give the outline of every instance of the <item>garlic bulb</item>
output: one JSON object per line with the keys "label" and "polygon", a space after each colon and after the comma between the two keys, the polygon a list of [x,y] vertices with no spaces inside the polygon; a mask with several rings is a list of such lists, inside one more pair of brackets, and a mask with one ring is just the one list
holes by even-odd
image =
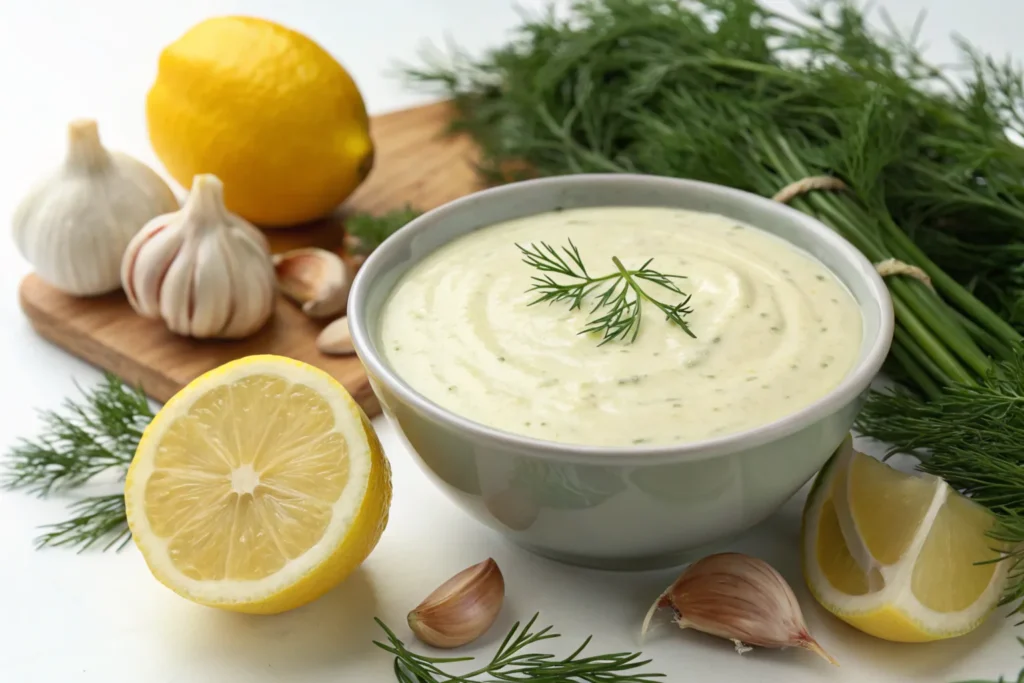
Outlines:
{"label": "garlic bulb", "polygon": [[241,338],[257,332],[272,315],[276,294],[276,282],[267,239],[254,226],[226,210],[223,201],[223,185],[216,176],[205,174],[195,176],[190,194],[182,210],[154,218],[133,238],[125,253],[121,270],[122,283],[131,305],[141,316],[163,319],[173,333],[198,338]]}
{"label": "garlic bulb", "polygon": [[92,296],[114,291],[120,287],[120,267],[122,256],[131,239],[147,221],[160,214],[176,210],[179,205],[173,192],[158,174],[141,162],[125,154],[109,151],[101,144],[96,121],[85,119],[71,122],[68,127],[68,149],[63,164],[35,183],[18,205],[13,216],[13,235],[16,246],[41,279],[58,289],[75,296]]}

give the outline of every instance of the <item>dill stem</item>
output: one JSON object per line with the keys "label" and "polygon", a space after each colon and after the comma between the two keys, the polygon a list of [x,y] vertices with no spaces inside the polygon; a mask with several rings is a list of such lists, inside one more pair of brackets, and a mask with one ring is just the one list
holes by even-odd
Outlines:
{"label": "dill stem", "polygon": [[[928,313],[920,301],[915,301],[907,282],[892,278],[887,284],[891,294],[896,317],[947,378],[970,384],[975,383],[972,376],[949,350],[941,337],[936,335],[950,329]],[[808,198],[811,204],[825,209],[827,215],[819,218],[853,243],[872,261],[876,263],[889,258],[887,252],[873,243],[870,237],[861,231],[856,217],[843,209],[837,197],[812,196]],[[919,304],[916,308],[907,301]],[[925,313],[925,321],[919,315]]]}
{"label": "dill stem", "polygon": [[894,328],[894,344],[898,344],[905,349],[908,353],[928,376],[942,385],[950,383],[951,379],[917,343],[900,324]]}
{"label": "dill stem", "polygon": [[891,352],[904,371],[931,401],[941,396],[942,390],[925,371],[904,342],[898,340],[891,346]]}
{"label": "dill stem", "polygon": [[[939,364],[943,365],[946,376],[971,383],[974,379],[950,351],[982,375],[990,366],[989,360],[952,315],[953,311],[922,284],[898,277],[886,281],[899,318]],[[900,254],[885,247],[883,243],[875,243],[871,236],[863,232],[862,226],[872,224],[875,220],[851,200],[831,195],[810,198],[812,202],[824,208],[832,217],[832,221],[825,221],[857,246],[872,262],[878,263],[892,257],[900,258]],[[899,227],[893,226],[893,231],[900,231]]]}
{"label": "dill stem", "polygon": [[[891,294],[896,317],[946,379],[976,385],[975,379],[950,350],[949,330],[957,330],[957,321],[940,314],[921,297],[916,296],[910,284],[900,279],[891,279],[887,284]],[[806,200],[809,205],[817,209],[818,217],[857,247],[871,262],[878,263],[892,256],[877,236],[869,232],[867,226],[878,223],[860,209],[851,198],[815,192],[807,195]],[[815,175],[796,155],[789,144],[780,136],[769,137],[757,132],[754,137],[770,162],[782,178],[782,185]],[[960,338],[951,340],[953,345],[978,372],[983,372],[989,365],[984,355],[964,332]]]}
{"label": "dill stem", "polygon": [[[893,302],[894,310],[897,318],[933,361],[951,380],[972,385],[976,384],[975,380],[943,344],[942,340],[933,334],[924,323],[919,320],[908,307],[905,301],[900,296],[893,296]],[[900,289],[900,283],[890,283],[890,292]]]}
{"label": "dill stem", "polygon": [[1012,345],[1020,343],[1024,338],[1011,326],[931,261],[910,239],[903,230],[893,225],[891,232],[893,238],[908,255],[910,260],[928,274],[934,285],[970,316],[1005,343]]}
{"label": "dill stem", "polygon": [[959,310],[954,309],[953,314],[957,316],[961,324],[972,337],[983,349],[987,349],[999,359],[1006,361],[1014,359],[1014,352],[1011,346],[1005,343],[983,328]]}
{"label": "dill stem", "polygon": [[[973,382],[973,378],[962,365],[957,370],[951,363],[960,364],[952,357],[953,353],[980,375],[986,374],[991,368],[991,361],[979,347],[955,314],[955,310],[922,283],[898,277],[889,279],[887,284],[895,300],[902,301],[920,322],[922,328],[918,330],[917,323],[908,319],[908,327],[927,348],[939,354],[934,360],[946,366],[947,375],[959,381]],[[838,212],[840,200],[849,211],[849,219],[842,221],[847,230],[839,232],[845,236],[852,232],[858,232],[861,225],[869,224],[875,220],[851,200],[841,200],[835,196],[814,198],[822,204],[833,204]],[[857,247],[875,263],[891,257],[917,265],[916,255],[905,250],[866,245]],[[881,222],[883,233],[888,237],[906,238],[905,233],[885,216]],[[947,350],[941,350],[920,334],[921,329],[929,329]],[[901,248],[905,242],[899,239]]]}
{"label": "dill stem", "polygon": [[[897,301],[913,310],[915,317],[927,332],[931,333],[941,348],[930,352],[935,356],[935,361],[947,366],[946,371],[953,380],[974,383],[974,378],[957,358],[963,360],[979,374],[984,374],[991,366],[990,361],[965,331],[960,326],[959,321],[951,318],[948,312],[931,306],[925,293],[923,283],[908,281],[898,276],[893,278],[887,283],[894,296],[894,306]],[[922,335],[914,335],[920,340]]]}
{"label": "dill stem", "polygon": [[[649,302],[655,305],[658,303],[648,295],[643,290],[635,281],[632,276],[632,271],[628,270],[617,256],[613,256],[612,260],[622,278],[625,280],[629,287],[633,289],[640,298]],[[638,319],[640,314],[638,309]]]}
{"label": "dill stem", "polygon": [[[963,325],[956,309],[951,307],[934,291],[924,283],[909,277],[905,277],[892,280],[901,282],[905,297],[918,314],[929,321],[930,328],[941,335],[951,349],[976,372],[983,374],[990,369],[992,363]],[[907,263],[898,253],[895,258]]]}

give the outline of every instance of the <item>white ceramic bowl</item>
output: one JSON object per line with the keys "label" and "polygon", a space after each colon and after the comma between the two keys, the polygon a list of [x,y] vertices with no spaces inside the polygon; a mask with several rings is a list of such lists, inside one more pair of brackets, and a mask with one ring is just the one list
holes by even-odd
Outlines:
{"label": "white ceramic bowl", "polygon": [[[475,193],[427,213],[401,229],[374,252],[360,270],[351,290],[348,313],[354,344],[385,411],[433,481],[472,516],[532,551],[571,563],[608,568],[647,568],[681,563],[693,549],[743,532],[775,511],[817,472],[849,432],[865,393],[888,352],[893,334],[893,310],[888,290],[872,265],[851,245],[816,219],[768,199],[717,185],[670,178],[622,174],[564,176],[514,183]],[[474,230],[503,221],[562,208],[626,205],[675,207],[722,214],[772,232],[815,256],[851,290],[864,318],[857,364],[836,388],[805,408],[761,427],[702,441],[667,445],[607,448],[556,443],[507,433],[453,414],[412,389],[390,366],[381,350],[379,324],[382,308],[396,283],[410,267],[440,246]]]}

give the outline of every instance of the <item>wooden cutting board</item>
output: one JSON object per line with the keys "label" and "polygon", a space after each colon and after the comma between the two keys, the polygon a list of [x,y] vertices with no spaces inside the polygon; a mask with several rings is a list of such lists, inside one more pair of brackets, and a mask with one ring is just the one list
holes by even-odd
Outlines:
{"label": "wooden cutting board", "polygon": [[[32,274],[23,279],[19,289],[20,305],[37,333],[60,347],[142,389],[155,400],[164,402],[195,377],[228,361],[247,355],[266,353],[283,355],[316,365],[336,377],[372,417],[380,410],[358,358],[325,356],[315,348],[315,338],[322,326],[304,316],[294,305],[280,297],[273,318],[261,332],[245,340],[228,342],[191,340],[169,333],[160,321],[144,319],[133,313],[122,292],[89,299],[71,297],[54,289]],[[376,162],[369,178],[335,216],[302,227],[266,231],[275,252],[310,244],[336,250],[341,244],[345,216],[355,211],[381,212],[408,204],[422,210],[433,208],[479,188],[473,168],[475,148],[466,137],[452,138],[443,135],[449,116],[448,104],[440,103],[386,114],[372,119],[371,130],[376,146]]]}

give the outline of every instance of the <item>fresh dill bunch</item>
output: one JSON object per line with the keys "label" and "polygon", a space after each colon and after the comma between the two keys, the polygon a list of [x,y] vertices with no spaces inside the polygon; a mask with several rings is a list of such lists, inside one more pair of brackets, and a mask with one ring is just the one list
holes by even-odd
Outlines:
{"label": "fresh dill bunch", "polygon": [[496,681],[548,681],[562,683],[655,683],[665,678],[663,673],[636,673],[652,661],[640,660],[641,654],[625,652],[599,655],[581,656],[592,639],[588,636],[578,648],[568,656],[560,659],[551,654],[524,652],[537,643],[561,637],[548,626],[534,631],[537,613],[525,624],[515,623],[489,662],[480,668],[460,675],[445,672],[440,665],[474,661],[473,657],[430,657],[411,652],[389,627],[379,619],[374,619],[387,635],[388,642],[373,641],[375,645],[394,656],[394,672],[398,683],[492,683]]}
{"label": "fresh dill bunch", "polygon": [[[154,416],[144,392],[130,388],[114,375],[107,373],[103,382],[91,390],[81,390],[80,400],[66,399],[60,411],[42,411],[42,433],[34,439],[21,439],[9,452],[0,480],[2,488],[24,490],[42,497],[83,487],[101,475],[112,473],[119,479],[123,479],[144,430]],[[37,541],[42,546],[69,546],[84,549],[106,540],[111,541],[106,547],[126,542],[128,534],[122,495],[87,497],[70,505],[71,519],[49,527]]]}
{"label": "fresh dill bunch", "polygon": [[[684,318],[693,311],[688,305],[692,297],[684,293],[674,281],[686,276],[664,274],[650,268],[653,258],[648,260],[637,269],[627,269],[618,257],[611,258],[617,271],[601,276],[591,276],[587,271],[577,247],[569,239],[569,247],[562,247],[562,253],[544,242],[526,247],[517,244],[525,263],[546,274],[532,277],[532,286],[527,290],[540,293],[530,304],[569,301],[571,311],[581,308],[586,297],[592,295],[596,298],[590,313],[606,309],[604,314],[590,320],[580,334],[601,334],[601,345],[616,340],[632,342],[637,338],[642,320],[643,302],[648,302],[665,314],[667,320],[691,337],[696,338]],[[649,282],[685,297],[683,301],[671,304],[658,300],[642,288],[641,282]],[[557,282],[551,274],[566,278],[569,282]]]}
{"label": "fresh dill bunch", "polygon": [[888,453],[903,453],[918,457],[921,470],[941,477],[954,488],[995,513],[999,522],[992,532],[993,538],[1016,547],[1005,559],[1011,564],[1004,604],[1014,604],[1015,613],[1024,613],[1024,456],[1020,453],[1024,439],[1024,349],[1018,348],[1014,358],[997,364],[986,382],[979,384],[951,384],[938,396],[927,401],[912,392],[899,388],[871,394],[859,416],[856,427],[861,434],[893,445]]}
{"label": "fresh dill bunch", "polygon": [[346,244],[355,254],[366,255],[373,251],[393,233],[422,214],[422,212],[408,205],[404,207],[379,215],[375,215],[367,213],[356,213],[345,219]]}

